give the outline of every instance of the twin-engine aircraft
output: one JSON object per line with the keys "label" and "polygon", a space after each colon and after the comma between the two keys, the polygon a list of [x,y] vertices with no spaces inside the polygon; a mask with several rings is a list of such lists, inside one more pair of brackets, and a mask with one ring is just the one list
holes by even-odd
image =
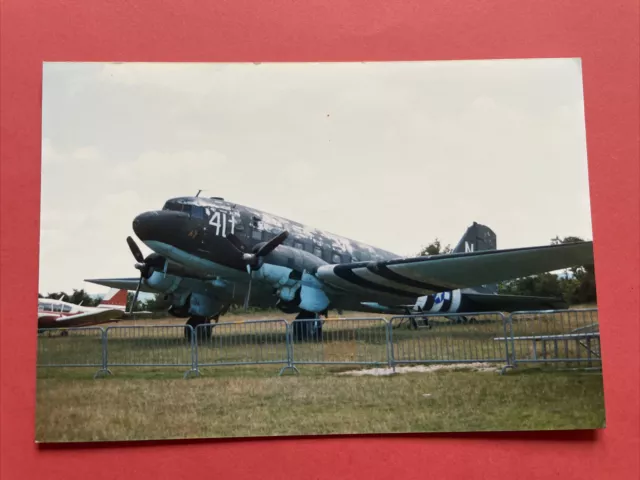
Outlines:
{"label": "twin-engine aircraft", "polygon": [[169,315],[189,319],[185,322],[193,327],[217,321],[232,304],[243,298],[245,306],[276,307],[286,314],[297,314],[293,324],[294,335],[299,338],[311,338],[321,333],[322,323],[316,320],[330,310],[391,314],[439,312],[459,317],[466,312],[567,308],[565,303],[558,299],[497,294],[497,282],[545,272],[593,263],[592,242],[496,250],[496,234],[486,226],[475,223],[469,227],[452,253],[448,254],[408,258],[246,206],[238,205],[218,197],[205,198],[196,196],[169,199],[161,210],[142,213],[133,220],[133,230],[140,240],[154,252],[145,258],[133,238],[126,237],[140,274],[138,278],[88,279],[93,283],[119,289],[135,290],[134,305],[140,291],[163,294],[170,303]]}
{"label": "twin-engine aircraft", "polygon": [[63,301],[62,299],[42,298],[38,298],[38,328],[53,328],[78,327],[87,326],[116,321],[126,316],[127,290],[123,290],[111,289],[100,302],[96,307],[84,306]]}

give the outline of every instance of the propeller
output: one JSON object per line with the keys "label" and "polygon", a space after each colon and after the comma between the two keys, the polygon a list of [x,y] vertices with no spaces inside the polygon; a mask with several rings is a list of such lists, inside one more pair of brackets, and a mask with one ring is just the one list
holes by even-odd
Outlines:
{"label": "propeller", "polygon": [[260,268],[263,262],[263,258],[267,256],[286,240],[289,234],[287,231],[283,231],[275,237],[268,241],[255,245],[251,253],[247,253],[247,248],[239,238],[233,234],[226,235],[226,238],[242,258],[245,264],[247,272],[249,275],[249,281],[248,290],[244,302],[244,309],[247,311],[251,292],[252,280],[252,272]]}
{"label": "propeller", "polygon": [[137,263],[133,266],[140,271],[140,278],[133,298],[129,310],[129,314],[131,314],[136,303],[141,287],[143,279],[149,278],[152,272],[152,268],[164,268],[166,273],[166,260],[156,253],[152,253],[145,258],[140,249],[132,237],[128,236],[126,239],[128,245]]}

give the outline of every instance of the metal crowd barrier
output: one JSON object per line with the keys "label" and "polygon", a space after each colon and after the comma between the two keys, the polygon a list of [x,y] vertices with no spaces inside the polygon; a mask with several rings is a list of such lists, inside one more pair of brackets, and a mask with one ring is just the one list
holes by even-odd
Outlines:
{"label": "metal crowd barrier", "polygon": [[254,321],[227,323],[221,323],[214,325],[201,325],[196,328],[196,340],[194,344],[195,359],[194,368],[197,372],[199,367],[242,365],[275,364],[284,364],[281,373],[287,368],[291,368],[290,361],[288,335],[288,323],[283,320],[258,320]]}
{"label": "metal crowd barrier", "polygon": [[105,373],[109,373],[106,364],[106,340],[104,336],[104,330],[100,327],[77,327],[68,329],[50,328],[38,329],[37,356],[37,367],[100,367],[95,376]]}
{"label": "metal crowd barrier", "polygon": [[110,367],[182,367],[186,369],[184,376],[200,375],[200,368],[209,367],[255,365],[281,365],[280,374],[289,369],[298,374],[297,365],[384,365],[394,369],[396,365],[419,364],[493,363],[502,364],[502,372],[519,364],[556,363],[587,364],[588,368],[600,361],[599,325],[597,309],[515,312],[508,316],[498,312],[447,314],[434,313],[383,318],[342,318],[288,322],[282,319],[199,325],[196,329],[186,325],[149,325],[69,328],[65,329],[39,329],[37,367],[99,367],[95,376],[111,373]]}
{"label": "metal crowd barrier", "polygon": [[498,335],[507,337],[508,325],[508,318],[498,312],[484,312],[480,313],[467,313],[463,315],[435,313],[392,317],[391,324],[395,326],[391,331],[392,361],[394,365],[407,364],[443,364],[484,362],[485,363],[503,363],[503,368],[509,365],[509,345],[505,338],[501,343],[493,340]]}
{"label": "metal crowd barrier", "polygon": [[[338,364],[371,365],[389,365],[388,351],[389,341],[389,334],[388,321],[383,318],[337,318],[318,321],[322,324],[320,332],[317,326],[312,325],[307,329],[303,329],[302,335],[296,335],[294,322],[291,326],[292,333],[290,337],[292,360],[292,365],[313,364],[317,365]],[[317,323],[314,319],[307,323]]]}
{"label": "metal crowd barrier", "polygon": [[139,326],[110,326],[105,329],[107,367],[188,367],[185,376],[198,372],[194,363],[193,328],[188,325],[153,325]]}
{"label": "metal crowd barrier", "polygon": [[[510,316],[508,340],[510,344],[511,356],[510,362],[515,368],[518,364],[553,363],[576,364],[586,363],[588,367],[592,367],[594,363],[601,363],[599,326],[597,309],[575,309],[577,310],[513,312]],[[497,342],[503,340],[496,337]]]}

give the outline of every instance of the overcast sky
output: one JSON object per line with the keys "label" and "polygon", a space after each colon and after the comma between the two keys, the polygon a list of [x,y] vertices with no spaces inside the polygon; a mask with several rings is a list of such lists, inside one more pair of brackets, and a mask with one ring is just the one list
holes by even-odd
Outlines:
{"label": "overcast sky", "polygon": [[40,293],[84,288],[95,294],[107,289],[83,282],[83,278],[137,276],[125,238],[132,233],[131,221],[138,212],[161,208],[167,198],[202,192],[277,214],[404,255],[412,255],[437,237],[454,246],[473,220],[490,226],[497,233],[498,249],[547,244],[553,236],[575,235],[592,239],[580,61],[575,59],[325,64],[170,64],[46,63],[43,77],[42,204],[40,256]]}

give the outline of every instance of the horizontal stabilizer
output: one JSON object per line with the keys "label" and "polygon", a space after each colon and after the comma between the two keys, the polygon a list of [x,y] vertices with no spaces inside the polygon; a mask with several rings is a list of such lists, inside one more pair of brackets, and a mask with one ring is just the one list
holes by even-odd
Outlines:
{"label": "horizontal stabilizer", "polygon": [[509,312],[527,310],[555,310],[566,309],[570,306],[561,298],[546,297],[510,295],[473,293],[464,293],[465,310],[474,312],[491,311]]}

